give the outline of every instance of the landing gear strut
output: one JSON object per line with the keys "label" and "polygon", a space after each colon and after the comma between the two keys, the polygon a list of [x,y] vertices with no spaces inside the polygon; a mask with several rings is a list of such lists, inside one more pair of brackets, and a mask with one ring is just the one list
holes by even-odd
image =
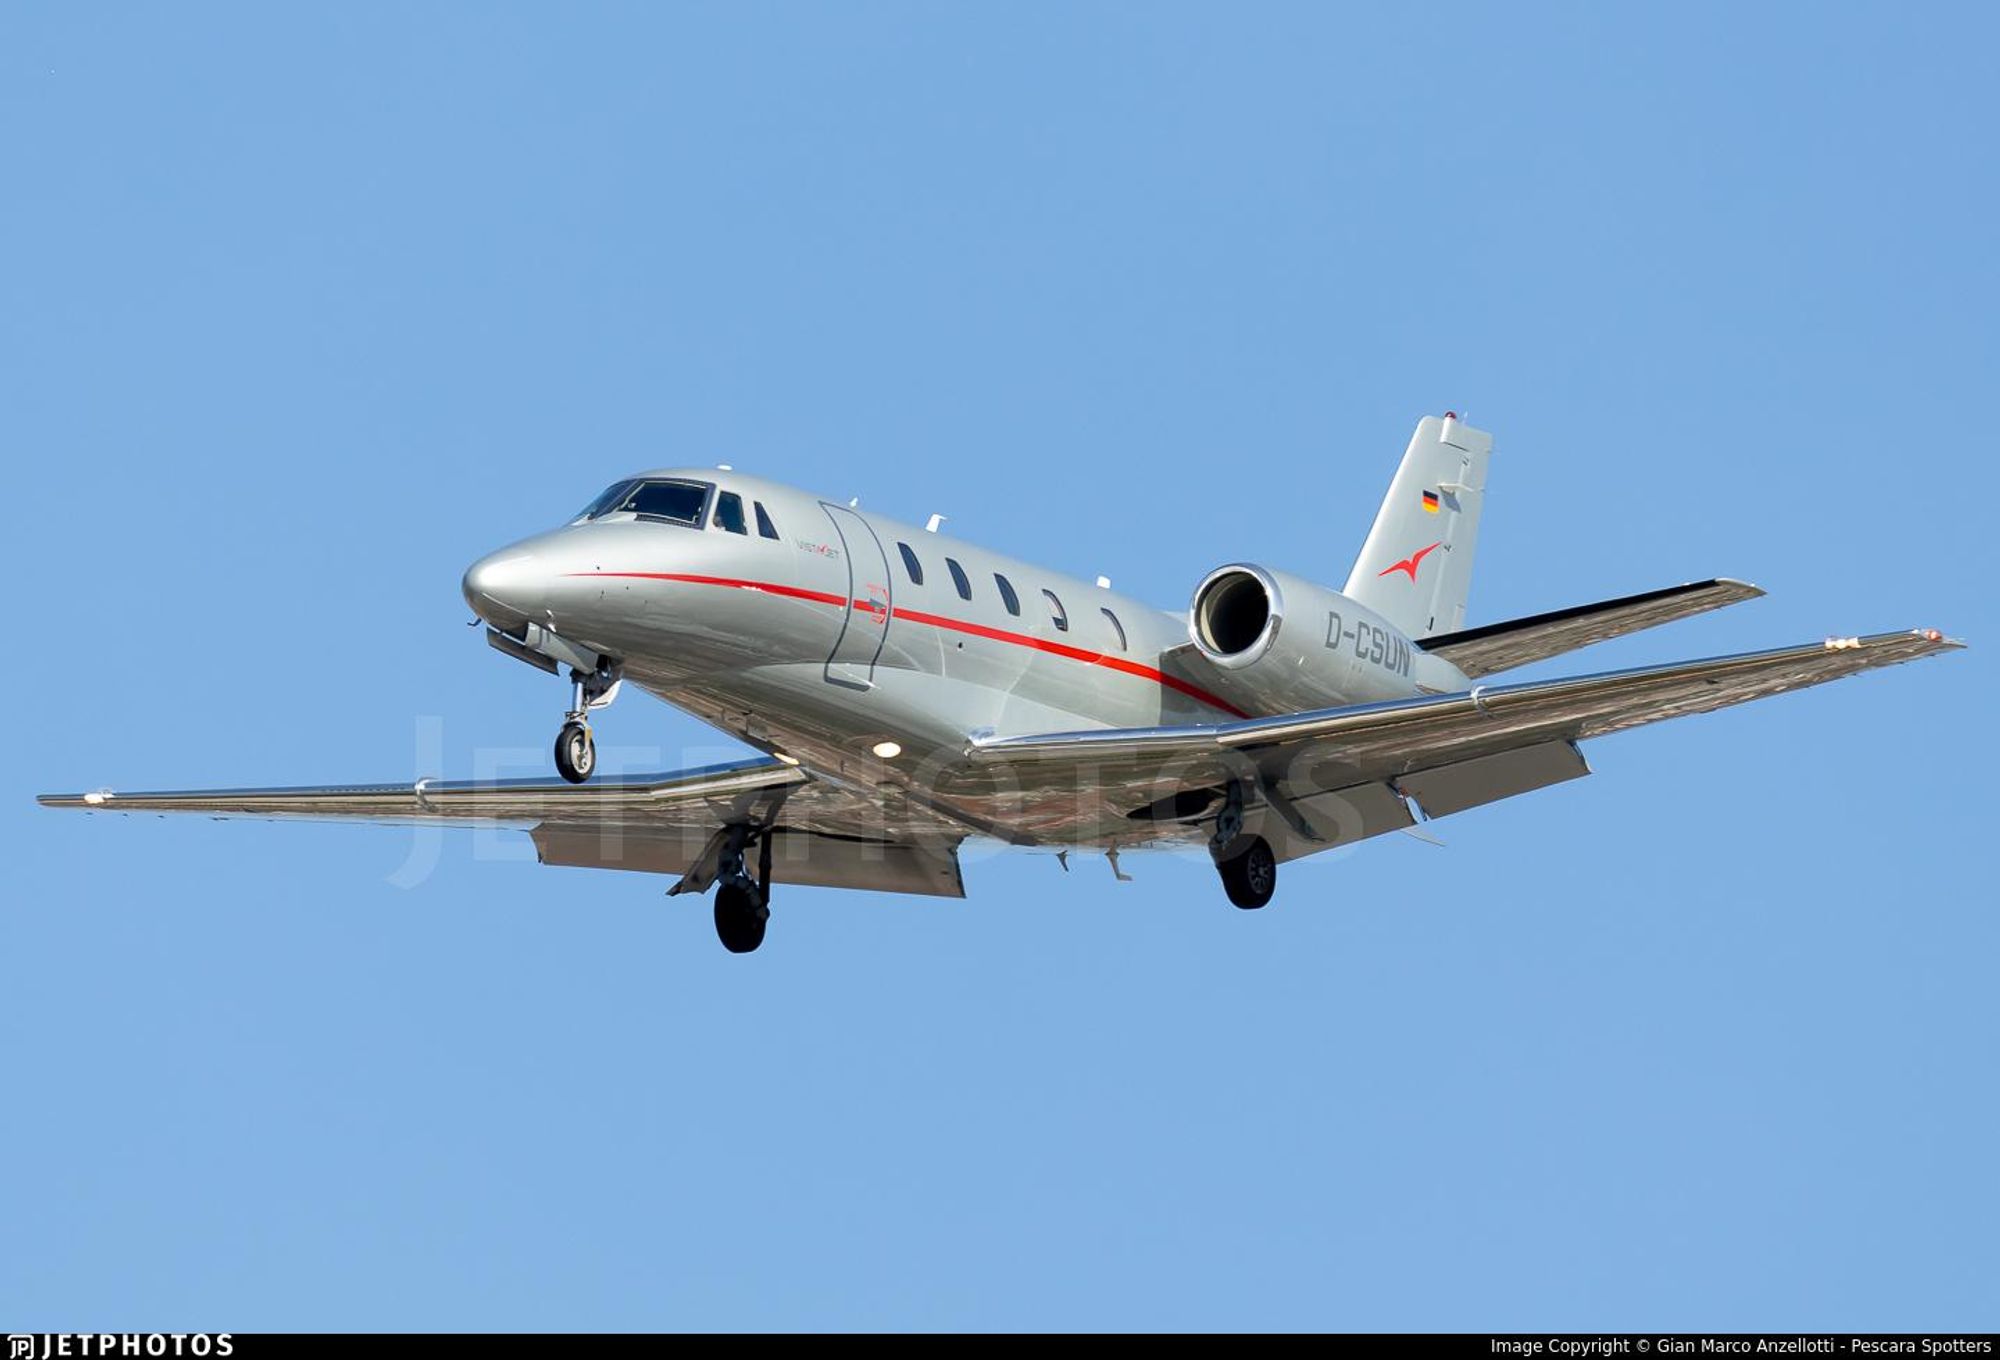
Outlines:
{"label": "landing gear strut", "polygon": [[[769,893],[771,870],[771,839],[768,833],[756,834],[748,826],[733,827],[719,867],[713,917],[717,934],[726,951],[739,954],[753,952],[763,943],[769,916]],[[747,870],[744,851],[754,833],[759,853],[758,876],[753,879]]]}
{"label": "landing gear strut", "polygon": [[1239,782],[1229,787],[1209,848],[1230,901],[1240,909],[1251,910],[1261,908],[1268,904],[1275,892],[1277,864],[1271,845],[1261,836],[1243,833],[1243,789]]}
{"label": "landing gear strut", "polygon": [[562,778],[571,783],[584,783],[594,771],[596,762],[593,736],[587,721],[589,711],[609,705],[621,682],[615,668],[601,665],[598,670],[589,673],[573,667],[570,672],[573,696],[572,704],[555,744],[554,752],[557,769]]}

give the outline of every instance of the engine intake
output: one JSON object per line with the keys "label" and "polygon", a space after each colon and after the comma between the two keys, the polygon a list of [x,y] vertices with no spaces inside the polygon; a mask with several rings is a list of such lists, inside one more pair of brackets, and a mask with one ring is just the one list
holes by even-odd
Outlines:
{"label": "engine intake", "polygon": [[1189,634],[1196,651],[1213,668],[1219,690],[1246,709],[1273,714],[1405,696],[1412,691],[1413,648],[1409,640],[1372,611],[1336,591],[1295,576],[1253,564],[1237,563],[1216,568],[1197,585],[1189,609]]}
{"label": "engine intake", "polygon": [[1271,647],[1283,618],[1284,608],[1281,587],[1269,572],[1251,565],[1230,565],[1211,572],[1197,588],[1190,612],[1191,636],[1198,650],[1211,662],[1234,670],[1252,664]]}

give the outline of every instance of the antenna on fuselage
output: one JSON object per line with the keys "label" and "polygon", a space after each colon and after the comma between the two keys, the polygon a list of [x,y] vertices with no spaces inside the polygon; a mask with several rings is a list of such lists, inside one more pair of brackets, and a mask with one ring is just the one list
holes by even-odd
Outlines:
{"label": "antenna on fuselage", "polygon": [[858,496],[850,499],[849,508],[858,508],[859,502]]}
{"label": "antenna on fuselage", "polygon": [[933,513],[929,518],[925,526],[925,531],[934,534],[938,532],[939,528],[947,517],[943,514]]}
{"label": "antenna on fuselage", "polygon": [[1103,575],[1098,575],[1095,582],[1098,587],[1104,589],[1110,589],[1112,584],[1110,577]]}

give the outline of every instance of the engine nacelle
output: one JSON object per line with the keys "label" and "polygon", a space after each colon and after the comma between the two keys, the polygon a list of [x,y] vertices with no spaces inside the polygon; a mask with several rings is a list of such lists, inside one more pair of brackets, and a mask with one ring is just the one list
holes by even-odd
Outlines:
{"label": "engine nacelle", "polygon": [[1230,697],[1254,712],[1273,714],[1408,696],[1414,691],[1413,671],[1421,659],[1407,637],[1372,612],[1335,590],[1261,566],[1239,563],[1216,568],[1197,587],[1190,606],[1189,628],[1194,647],[1213,667]]}

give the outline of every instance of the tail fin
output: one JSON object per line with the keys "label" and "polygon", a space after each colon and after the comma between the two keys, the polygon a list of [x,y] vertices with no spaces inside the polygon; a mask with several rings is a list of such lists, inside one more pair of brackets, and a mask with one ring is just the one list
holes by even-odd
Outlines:
{"label": "tail fin", "polygon": [[1420,421],[1343,592],[1389,621],[1414,639],[1461,630],[1464,622],[1492,436],[1446,414],[1442,419],[1427,416]]}

